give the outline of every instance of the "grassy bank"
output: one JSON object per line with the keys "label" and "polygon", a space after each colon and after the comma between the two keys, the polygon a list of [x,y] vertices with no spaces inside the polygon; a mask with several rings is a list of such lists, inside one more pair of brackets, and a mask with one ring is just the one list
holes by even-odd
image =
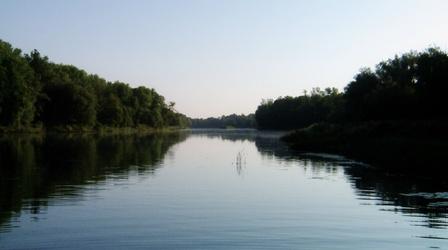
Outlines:
{"label": "grassy bank", "polygon": [[396,169],[414,171],[424,169],[428,169],[444,171],[448,172],[445,161],[448,155],[448,122],[422,121],[383,121],[379,122],[348,123],[340,124],[331,124],[325,123],[315,124],[303,129],[297,130],[281,138],[297,150],[332,153],[341,154],[374,165],[391,169]]}

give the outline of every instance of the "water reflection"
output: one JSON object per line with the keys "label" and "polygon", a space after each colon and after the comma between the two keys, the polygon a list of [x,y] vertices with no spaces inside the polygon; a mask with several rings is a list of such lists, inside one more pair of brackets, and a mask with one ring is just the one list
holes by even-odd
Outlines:
{"label": "water reflection", "polygon": [[[222,140],[239,141],[249,141],[254,142],[260,154],[267,160],[276,160],[278,166],[287,167],[303,166],[304,170],[313,172],[313,179],[327,179],[331,176],[338,176],[341,170],[351,184],[359,200],[361,205],[377,206],[381,210],[395,213],[399,212],[411,218],[410,222],[412,225],[440,229],[448,229],[448,183],[446,178],[422,171],[420,176],[393,173],[371,167],[364,164],[334,155],[306,153],[299,153],[292,150],[277,139],[284,133],[280,132],[260,132],[253,130],[198,130],[193,132],[196,136],[204,136],[208,138],[218,138]],[[426,238],[431,237],[442,238],[434,236],[417,236]],[[237,173],[241,174],[241,169],[237,166]]]}
{"label": "water reflection", "polygon": [[[275,162],[274,166],[280,170],[301,167],[315,182],[342,179],[350,183],[360,205],[372,207],[385,213],[397,213],[405,215],[411,225],[441,230],[442,235],[414,235],[428,239],[444,239],[443,233],[448,227],[447,215],[448,185],[444,177],[399,175],[372,168],[338,156],[294,152],[278,140],[282,133],[276,132],[258,132],[254,130],[194,130],[188,133],[180,133],[120,136],[96,136],[90,135],[58,136],[54,135],[40,136],[4,136],[0,138],[0,231],[9,230],[12,223],[23,212],[38,215],[45,213],[47,207],[57,204],[68,204],[82,201],[86,196],[95,195],[95,190],[103,188],[105,184],[117,185],[133,176],[147,177],[156,172],[165,158],[169,157],[170,147],[184,140],[189,136],[229,142],[249,142],[257,147],[252,149],[260,155],[262,160]],[[247,157],[248,165],[246,170],[246,153],[243,149],[237,148],[228,164],[232,163],[236,174],[243,176],[250,171],[254,171],[250,150]],[[203,162],[192,162],[189,169],[199,170]],[[192,146],[184,155],[191,155],[198,150]],[[212,166],[219,164],[221,159],[214,159]],[[207,204],[220,201],[211,198]],[[184,208],[184,203],[179,203],[180,210]],[[252,192],[248,195],[257,195],[256,189]],[[200,194],[207,198],[208,191]],[[193,196],[187,202],[193,201],[197,197]],[[41,217],[35,216],[36,221]]]}
{"label": "water reflection", "polygon": [[[431,175],[423,170],[420,176],[393,173],[371,167],[339,156],[322,154],[300,153],[293,151],[278,139],[283,133],[275,132],[240,131],[239,130],[227,132],[220,130],[214,131],[199,131],[195,133],[206,137],[232,141],[245,140],[254,142],[258,150],[265,159],[276,160],[279,166],[303,166],[305,170],[309,169],[313,174],[313,179],[328,178],[321,176],[338,175],[339,171],[343,172],[350,182],[359,200],[361,205],[369,205],[378,206],[381,211],[387,211],[395,213],[399,212],[414,219],[410,219],[411,225],[442,229],[448,229],[448,182],[444,176]],[[425,238],[444,238],[433,236],[417,236]]]}
{"label": "water reflection", "polygon": [[245,155],[244,154],[244,150],[242,150],[237,153],[235,162],[236,170],[238,175],[242,175],[243,169],[246,163]]}
{"label": "water reflection", "polygon": [[[347,175],[350,176],[354,189],[361,200],[369,201],[365,204],[380,206],[382,211],[400,212],[406,216],[413,217],[411,224],[418,226],[423,226],[431,228],[448,229],[448,206],[441,201],[448,201],[447,197],[436,197],[433,198],[416,195],[422,192],[433,194],[439,192],[447,194],[448,188],[446,181],[438,176],[409,176],[386,172],[370,168],[359,168],[351,167],[345,169]],[[437,207],[433,204],[439,202]]]}
{"label": "water reflection", "polygon": [[3,230],[8,229],[10,220],[16,218],[24,211],[36,215],[44,212],[49,203],[59,202],[72,203],[82,200],[83,196],[101,187],[99,184],[111,179],[117,181],[128,178],[130,174],[143,175],[152,174],[158,167],[171,146],[183,140],[187,137],[186,133],[164,133],[162,134],[98,136],[92,135],[10,135],[0,137],[0,226]]}
{"label": "water reflection", "polygon": [[431,228],[444,229],[448,229],[448,182],[444,176],[429,173],[422,170],[422,174],[418,176],[399,173],[389,172],[349,160],[339,156],[320,154],[301,153],[293,152],[285,145],[279,141],[261,136],[262,137],[255,137],[255,143],[260,153],[270,158],[274,158],[281,162],[298,162],[306,168],[310,166],[312,170],[318,177],[323,170],[327,174],[332,174],[337,175],[338,169],[342,170],[350,182],[361,204],[378,206],[381,211],[399,212],[407,216],[412,217],[411,223],[416,226],[422,226]]}

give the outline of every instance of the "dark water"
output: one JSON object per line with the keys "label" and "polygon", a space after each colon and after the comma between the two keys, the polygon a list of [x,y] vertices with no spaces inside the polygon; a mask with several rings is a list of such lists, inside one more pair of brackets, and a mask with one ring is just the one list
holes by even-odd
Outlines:
{"label": "dark water", "polygon": [[213,131],[209,130],[155,135],[127,136],[0,136],[0,249],[99,249],[151,248],[156,249],[410,249],[448,248],[448,186],[442,177],[436,181],[432,178],[401,176],[376,170],[339,157],[311,154],[299,154],[291,151],[277,140],[278,133],[259,133],[252,131]]}

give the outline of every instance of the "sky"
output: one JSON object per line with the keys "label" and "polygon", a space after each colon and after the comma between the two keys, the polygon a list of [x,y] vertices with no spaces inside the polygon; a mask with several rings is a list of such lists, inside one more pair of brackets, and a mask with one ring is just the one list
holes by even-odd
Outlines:
{"label": "sky", "polygon": [[131,1],[96,0],[92,1],[0,0],[0,38],[27,53],[35,48],[55,63],[71,64],[109,80],[126,82],[135,87],[142,85],[153,88],[169,101],[175,101],[177,110],[191,117],[203,117],[253,113],[263,99],[300,95],[313,87],[336,87],[342,90],[362,67],[373,67],[380,61],[411,50],[419,51],[431,46],[437,46],[444,50],[448,50],[448,0],[378,0],[374,1],[322,0],[313,1],[287,0],[189,0]]}

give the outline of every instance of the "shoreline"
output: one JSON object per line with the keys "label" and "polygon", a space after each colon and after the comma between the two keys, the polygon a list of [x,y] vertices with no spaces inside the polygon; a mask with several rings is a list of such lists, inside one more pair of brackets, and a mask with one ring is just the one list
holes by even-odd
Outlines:
{"label": "shoreline", "polygon": [[133,127],[99,127],[93,128],[78,126],[56,126],[54,127],[46,127],[48,128],[41,127],[21,128],[21,129],[2,127],[0,127],[0,135],[11,135],[18,134],[16,135],[27,134],[126,134],[145,133],[149,133],[172,132],[179,131],[186,128],[180,127],[170,127],[156,128],[143,126]]}
{"label": "shoreline", "polygon": [[336,124],[325,123],[315,124],[303,129],[295,130],[280,139],[286,143],[294,150],[310,152],[317,152],[339,154],[378,167],[391,170],[396,170],[417,171],[423,168],[437,171],[448,172],[443,163],[446,158],[448,151],[448,135],[445,130],[448,127],[446,122],[430,121],[371,121],[371,122]]}

